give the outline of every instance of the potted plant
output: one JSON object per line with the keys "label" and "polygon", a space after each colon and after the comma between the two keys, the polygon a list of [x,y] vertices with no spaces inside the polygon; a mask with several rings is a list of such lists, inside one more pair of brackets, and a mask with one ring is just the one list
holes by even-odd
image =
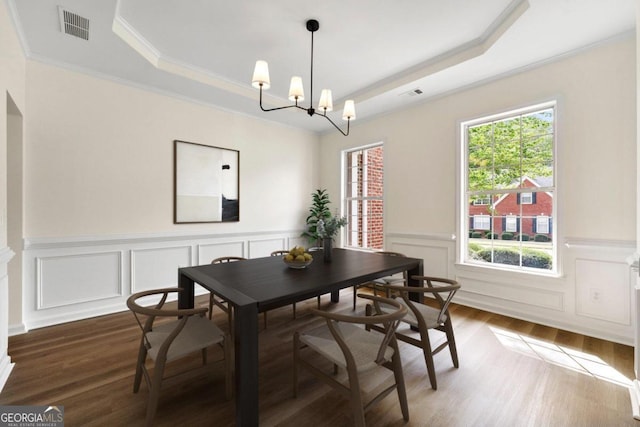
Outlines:
{"label": "potted plant", "polygon": [[333,240],[337,235],[340,229],[347,224],[347,220],[345,217],[331,216],[327,219],[319,219],[316,225],[316,232],[323,242],[324,262],[331,262],[331,252],[333,245]]}
{"label": "potted plant", "polygon": [[312,195],[312,204],[309,210],[309,216],[306,218],[307,230],[301,234],[311,242],[315,242],[315,246],[320,246],[321,238],[317,232],[317,224],[319,220],[327,220],[331,217],[331,213],[328,207],[330,203],[329,196],[326,189],[317,189]]}

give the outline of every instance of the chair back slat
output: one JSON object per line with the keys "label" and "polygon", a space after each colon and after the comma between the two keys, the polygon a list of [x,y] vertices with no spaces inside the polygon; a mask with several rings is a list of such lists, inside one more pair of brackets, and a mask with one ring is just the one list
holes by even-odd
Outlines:
{"label": "chair back slat", "polygon": [[246,260],[246,258],[238,256],[223,256],[225,257],[220,257],[216,258],[211,261],[211,264],[216,264],[232,262]]}

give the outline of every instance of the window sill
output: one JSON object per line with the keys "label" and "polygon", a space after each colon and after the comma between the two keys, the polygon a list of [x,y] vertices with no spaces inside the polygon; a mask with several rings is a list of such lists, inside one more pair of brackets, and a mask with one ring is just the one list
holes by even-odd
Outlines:
{"label": "window sill", "polygon": [[456,262],[455,266],[458,271],[461,271],[477,273],[494,274],[496,273],[501,275],[517,277],[528,276],[555,279],[564,278],[564,276],[561,272],[544,270],[537,271],[533,269],[519,270],[492,265],[483,265],[472,263]]}

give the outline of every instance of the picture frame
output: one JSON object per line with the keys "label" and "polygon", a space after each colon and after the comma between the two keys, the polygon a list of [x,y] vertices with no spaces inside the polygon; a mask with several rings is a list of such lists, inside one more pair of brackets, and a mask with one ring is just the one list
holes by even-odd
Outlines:
{"label": "picture frame", "polygon": [[235,150],[180,140],[174,140],[174,224],[222,222],[239,222],[239,151]]}

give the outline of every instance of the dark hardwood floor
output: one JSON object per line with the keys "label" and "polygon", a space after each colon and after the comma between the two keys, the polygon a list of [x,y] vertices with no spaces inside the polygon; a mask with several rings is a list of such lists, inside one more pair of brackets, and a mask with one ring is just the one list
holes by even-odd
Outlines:
{"label": "dark hardwood floor", "polygon": [[[460,369],[453,368],[447,349],[435,357],[438,385],[437,392],[430,388],[422,353],[416,348],[400,343],[410,407],[410,422],[403,422],[396,395],[392,394],[366,412],[366,422],[373,426],[640,426],[633,418],[627,387],[633,375],[633,348],[466,307],[455,305],[451,309],[460,359]],[[9,354],[16,365],[0,397],[0,405],[64,405],[66,426],[134,426],[143,424],[148,393],[144,383],[138,395],[131,392],[140,330],[129,311],[116,314],[36,330],[9,339]],[[349,403],[329,387],[302,372],[299,397],[292,399],[291,384],[292,338],[294,330],[319,322],[307,311],[317,303],[314,299],[298,304],[298,318],[293,320],[290,306],[269,312],[269,328],[260,332],[260,424],[264,426],[347,426],[351,423]],[[224,399],[224,382],[221,365],[216,365],[209,376],[196,377],[163,390],[156,419],[158,426],[225,426],[234,424],[234,404]],[[340,304],[331,304],[327,295],[321,300],[325,309],[351,313],[351,290],[342,291]],[[226,316],[218,311],[213,320],[225,328]],[[199,297],[197,303],[206,307],[209,298]],[[384,379],[374,378],[367,386],[374,387]],[[358,312],[363,310],[365,302],[359,301]],[[198,364],[200,358],[194,357],[189,363]]]}

